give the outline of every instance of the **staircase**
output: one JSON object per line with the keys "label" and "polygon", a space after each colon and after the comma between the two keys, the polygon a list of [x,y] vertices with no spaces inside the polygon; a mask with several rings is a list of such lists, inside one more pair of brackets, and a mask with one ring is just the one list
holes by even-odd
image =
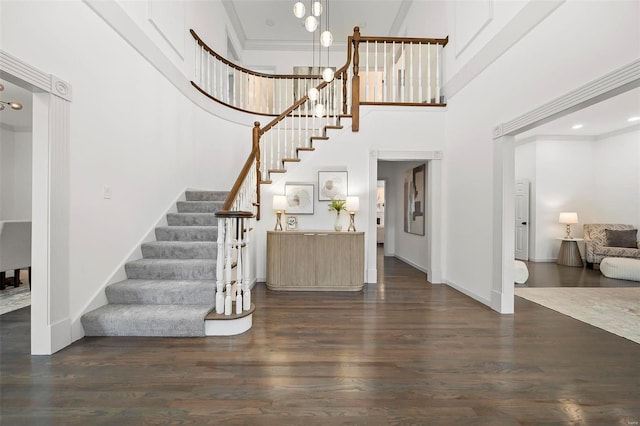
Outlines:
{"label": "staircase", "polygon": [[167,213],[167,226],[156,227],[155,233],[157,241],[141,244],[143,258],[125,264],[127,279],[110,285],[105,290],[108,304],[83,315],[81,320],[86,336],[205,336],[205,318],[214,307],[217,247],[216,242],[218,232],[215,212],[221,208],[228,193],[215,191],[186,191],[186,201],[177,202],[177,213]]}

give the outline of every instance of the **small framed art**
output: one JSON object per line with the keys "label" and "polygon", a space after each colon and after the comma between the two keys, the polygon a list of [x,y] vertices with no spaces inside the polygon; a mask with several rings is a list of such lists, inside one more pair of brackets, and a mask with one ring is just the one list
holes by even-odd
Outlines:
{"label": "small framed art", "polygon": [[314,183],[285,183],[285,195],[287,202],[286,213],[291,214],[314,214]]}
{"label": "small framed art", "polygon": [[341,200],[346,198],[348,186],[348,172],[344,171],[318,171],[318,201],[329,201],[336,197],[340,197]]}
{"label": "small framed art", "polygon": [[298,226],[298,223],[297,216],[287,215],[286,218],[286,228],[288,231],[293,230],[297,230]]}

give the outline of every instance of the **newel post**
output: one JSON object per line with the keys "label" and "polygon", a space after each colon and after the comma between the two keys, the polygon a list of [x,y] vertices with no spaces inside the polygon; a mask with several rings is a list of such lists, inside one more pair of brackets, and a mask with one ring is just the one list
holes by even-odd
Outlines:
{"label": "newel post", "polygon": [[360,87],[359,80],[359,51],[360,31],[358,25],[354,29],[353,41],[354,49],[353,69],[352,88],[352,132],[359,132],[359,98],[360,100],[359,91]]}
{"label": "newel post", "polygon": [[260,141],[260,122],[256,121],[252,130],[252,149],[255,154],[256,168],[256,209],[257,211],[256,216],[256,220],[260,220],[260,187],[262,179],[261,178],[261,164]]}

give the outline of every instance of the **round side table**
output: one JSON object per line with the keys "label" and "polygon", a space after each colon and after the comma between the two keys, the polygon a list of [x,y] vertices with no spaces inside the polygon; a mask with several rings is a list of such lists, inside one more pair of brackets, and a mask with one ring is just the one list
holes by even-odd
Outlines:
{"label": "round side table", "polygon": [[558,255],[557,264],[566,266],[577,267],[583,267],[583,264],[579,249],[577,242],[584,240],[581,238],[575,238],[571,239],[563,238],[556,238],[562,241]]}

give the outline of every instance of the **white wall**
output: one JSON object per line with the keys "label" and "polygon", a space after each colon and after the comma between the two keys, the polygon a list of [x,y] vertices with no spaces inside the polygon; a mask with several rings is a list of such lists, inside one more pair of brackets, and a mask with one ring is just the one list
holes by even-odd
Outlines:
{"label": "white wall", "polygon": [[565,234],[565,226],[558,223],[559,211],[574,211],[578,213],[579,223],[572,226],[572,237],[583,238],[583,223],[619,223],[640,225],[640,182],[638,160],[640,153],[640,130],[636,130],[597,138],[564,138],[539,136],[533,141],[517,146],[515,150],[516,179],[523,178],[531,180],[531,208],[530,249],[530,260],[542,262],[556,261],[560,243],[557,238]]}
{"label": "white wall", "polygon": [[[1,36],[3,49],[30,64],[65,79],[73,86],[70,137],[70,254],[70,318],[77,322],[85,306],[98,295],[114,274],[121,273],[123,264],[132,251],[138,249],[140,242],[186,187],[229,190],[250,149],[251,119],[245,127],[219,119],[192,103],[88,7],[82,2],[1,2]],[[104,184],[112,187],[112,199],[104,199],[102,193]]]}
{"label": "white wall", "polygon": [[494,234],[493,212],[494,172],[498,167],[494,162],[495,143],[492,137],[492,128],[497,124],[514,118],[554,98],[636,59],[640,44],[637,2],[589,2],[567,1],[449,100],[447,119],[447,145],[443,162],[445,186],[443,192],[446,223],[443,233],[446,246],[445,267],[444,275],[448,283],[475,298],[489,304],[492,298],[493,268],[496,259],[492,250]]}
{"label": "white wall", "polygon": [[32,147],[31,132],[15,132],[9,129],[0,128],[0,220],[31,220]]}
{"label": "white wall", "polygon": [[619,223],[630,224],[640,227],[640,128],[633,131],[601,138],[594,143],[594,166],[597,176],[593,191],[594,204],[590,221],[600,223]]}

